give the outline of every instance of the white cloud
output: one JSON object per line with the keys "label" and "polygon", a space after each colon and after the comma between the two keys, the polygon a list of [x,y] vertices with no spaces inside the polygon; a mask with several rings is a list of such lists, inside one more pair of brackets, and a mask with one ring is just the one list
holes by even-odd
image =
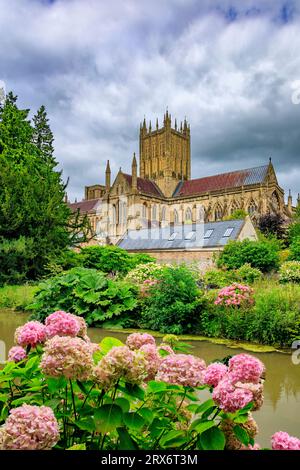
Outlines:
{"label": "white cloud", "polygon": [[[184,0],[138,0],[101,2],[94,0],[62,0],[52,3],[24,0],[0,0],[0,25],[1,37],[0,60],[0,76],[20,97],[20,104],[36,109],[43,102],[47,107],[56,139],[56,154],[66,175],[71,177],[69,189],[71,197],[82,197],[84,185],[104,180],[105,161],[110,158],[113,173],[120,167],[130,172],[132,152],[138,151],[138,127],[145,114],[148,119],[161,119],[167,105],[172,115],[180,120],[186,115],[191,124],[194,177],[265,163],[271,154],[278,171],[280,183],[297,193],[299,182],[299,124],[300,105],[293,104],[291,83],[300,79],[300,31],[299,8],[279,1],[257,1],[260,12],[256,13],[254,1],[208,1]],[[237,16],[234,22],[230,16]]]}

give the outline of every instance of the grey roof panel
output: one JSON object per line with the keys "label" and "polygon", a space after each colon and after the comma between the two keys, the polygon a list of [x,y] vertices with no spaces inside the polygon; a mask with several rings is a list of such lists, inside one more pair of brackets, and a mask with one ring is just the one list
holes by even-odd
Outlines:
{"label": "grey roof panel", "polygon": [[[119,242],[118,245],[127,250],[152,250],[191,249],[215,247],[225,246],[229,240],[236,240],[245,221],[243,220],[232,220],[228,221],[224,221],[201,224],[195,224],[175,225],[172,227],[144,229],[138,230],[129,230]],[[210,238],[204,240],[204,233],[210,229],[214,229]],[[228,228],[234,228],[229,237],[223,237]],[[169,240],[170,234],[174,232],[178,233],[174,240]],[[191,231],[195,231],[195,235],[190,239],[185,239]]]}

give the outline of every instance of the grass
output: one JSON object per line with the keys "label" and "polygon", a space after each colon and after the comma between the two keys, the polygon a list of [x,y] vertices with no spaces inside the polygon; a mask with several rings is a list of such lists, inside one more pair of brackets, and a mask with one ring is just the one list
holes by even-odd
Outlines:
{"label": "grass", "polygon": [[37,286],[28,284],[22,285],[8,285],[0,288],[0,308],[13,308],[17,310],[24,310],[32,301],[35,293],[37,289]]}

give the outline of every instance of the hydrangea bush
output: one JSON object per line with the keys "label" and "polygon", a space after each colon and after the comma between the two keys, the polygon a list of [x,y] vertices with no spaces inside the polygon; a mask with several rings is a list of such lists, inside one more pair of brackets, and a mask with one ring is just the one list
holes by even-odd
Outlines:
{"label": "hydrangea bush", "polygon": [[224,288],[219,291],[217,299],[215,301],[215,305],[232,306],[238,307],[243,305],[244,306],[253,304],[253,289],[246,285],[241,284],[237,283],[234,283]]}
{"label": "hydrangea bush", "polygon": [[[9,353],[8,362],[0,372],[0,450],[92,449],[145,450],[174,449],[183,450],[257,450],[261,448],[255,441],[258,428],[252,413],[262,407],[265,370],[263,363],[251,355],[241,354],[232,357],[226,365],[218,361],[208,365],[201,359],[177,349],[180,344],[173,335],[167,335],[158,347],[152,335],[136,333],[129,335],[125,344],[115,338],[106,338],[98,345],[92,344],[86,333],[86,325],[74,315],[59,311],[49,316],[46,325],[29,322],[17,330],[16,340],[23,345],[14,346]],[[271,437],[272,448],[276,450],[300,450],[300,440],[280,430]],[[199,399],[199,390],[206,390],[212,395],[204,402]]]}

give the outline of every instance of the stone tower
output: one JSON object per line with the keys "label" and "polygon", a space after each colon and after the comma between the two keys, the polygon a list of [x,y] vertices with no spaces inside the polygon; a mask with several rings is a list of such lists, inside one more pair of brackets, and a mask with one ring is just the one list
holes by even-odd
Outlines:
{"label": "stone tower", "polygon": [[163,127],[159,128],[157,119],[155,129],[152,129],[151,120],[147,130],[145,118],[140,127],[140,177],[154,180],[166,197],[171,197],[177,185],[180,181],[190,179],[191,175],[190,142],[190,127],[185,119],[183,125],[179,128],[176,121],[172,129],[171,116],[167,110],[164,116]]}

